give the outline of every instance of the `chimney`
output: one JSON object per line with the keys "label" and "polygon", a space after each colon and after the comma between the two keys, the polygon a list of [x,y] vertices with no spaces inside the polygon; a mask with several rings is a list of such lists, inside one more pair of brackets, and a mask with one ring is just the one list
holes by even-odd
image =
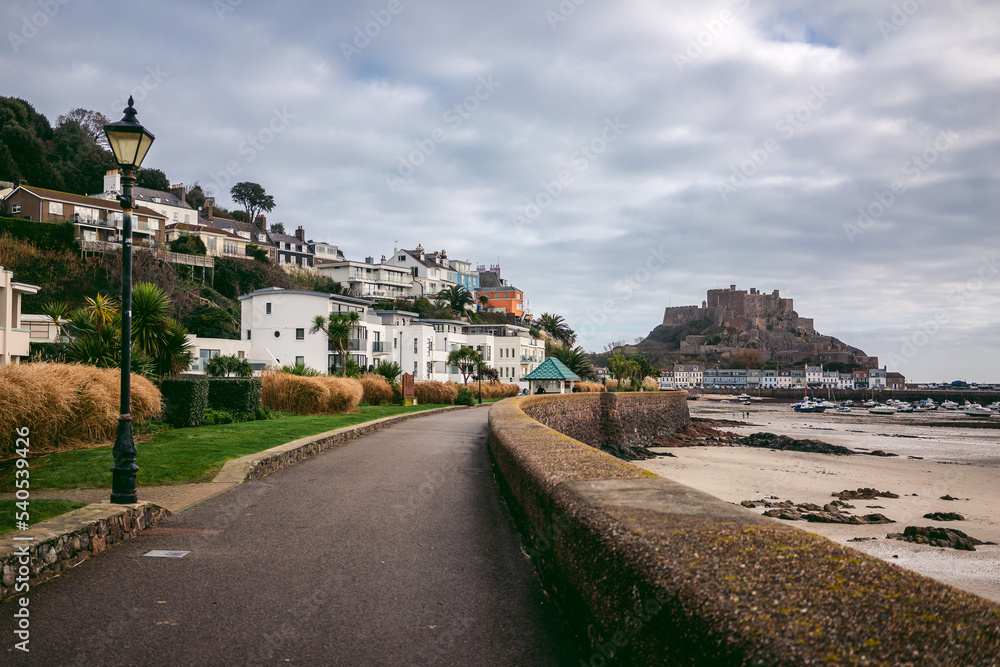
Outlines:
{"label": "chimney", "polygon": [[258,215],[253,222],[261,231],[267,232],[266,217],[263,215]]}
{"label": "chimney", "polygon": [[382,255],[381,258],[381,263],[384,264],[386,263],[386,259],[387,259],[385,255]]}
{"label": "chimney", "polygon": [[178,197],[181,202],[185,202],[185,188],[183,183],[175,185],[171,185],[170,188],[171,193]]}
{"label": "chimney", "polygon": [[731,292],[736,290],[736,286],[737,285],[733,284],[730,287]]}
{"label": "chimney", "polygon": [[305,243],[305,235],[304,228],[300,225],[295,232],[295,237],[301,242]]}
{"label": "chimney", "polygon": [[103,191],[106,193],[121,194],[121,176],[118,170],[114,169],[115,170],[108,170],[104,177],[104,182]]}
{"label": "chimney", "polygon": [[365,258],[365,263],[368,264],[374,264],[374,258],[370,256],[369,256]]}
{"label": "chimney", "polygon": [[211,198],[209,198],[203,203],[202,207],[203,217],[207,218],[207,223],[211,225],[213,218],[213,202]]}

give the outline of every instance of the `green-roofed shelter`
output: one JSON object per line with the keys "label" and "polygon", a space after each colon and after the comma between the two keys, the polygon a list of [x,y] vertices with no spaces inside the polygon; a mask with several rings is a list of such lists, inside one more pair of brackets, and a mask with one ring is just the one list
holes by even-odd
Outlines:
{"label": "green-roofed shelter", "polygon": [[556,358],[550,357],[522,379],[528,382],[530,394],[538,393],[539,388],[545,393],[572,393],[573,384],[581,380],[581,378]]}

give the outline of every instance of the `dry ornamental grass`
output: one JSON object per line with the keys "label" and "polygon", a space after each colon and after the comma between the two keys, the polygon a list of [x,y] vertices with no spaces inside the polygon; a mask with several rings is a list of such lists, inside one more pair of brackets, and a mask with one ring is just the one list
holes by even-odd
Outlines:
{"label": "dry ornamental grass", "polygon": [[[0,365],[0,456],[7,458],[13,456],[15,429],[27,426],[30,430],[30,447],[33,454],[72,449],[106,443],[114,438],[118,426],[120,391],[120,372],[116,369],[104,369],[85,365],[42,362],[40,363]],[[148,420],[162,414],[160,391],[146,378],[133,374],[131,378],[131,414],[134,421]]]}
{"label": "dry ornamental grass", "polygon": [[301,415],[330,414],[337,414],[356,411],[363,396],[363,390],[361,382],[352,378],[343,378],[330,376],[308,377],[281,372],[270,372],[262,375],[262,402],[265,407],[275,411],[290,412]]}
{"label": "dry ornamental grass", "polygon": [[604,385],[600,383],[582,381],[576,383],[574,386],[581,392],[602,392],[606,391]]}
{"label": "dry ornamental grass", "polygon": [[458,386],[451,383],[445,383],[434,381],[429,382],[420,382],[414,384],[414,394],[419,404],[452,404],[458,396]]}
{"label": "dry ornamental grass", "polygon": [[394,399],[394,392],[388,381],[383,376],[371,373],[367,373],[360,376],[360,382],[363,388],[363,400],[370,405],[378,405],[391,403]]}

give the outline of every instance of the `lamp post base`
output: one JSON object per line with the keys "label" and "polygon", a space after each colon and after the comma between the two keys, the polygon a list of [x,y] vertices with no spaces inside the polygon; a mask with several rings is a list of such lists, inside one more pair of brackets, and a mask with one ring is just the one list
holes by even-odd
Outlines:
{"label": "lamp post base", "polygon": [[136,481],[136,474],[139,469],[135,462],[137,452],[134,441],[132,429],[132,420],[130,415],[124,415],[120,418],[115,443],[113,449],[114,465],[109,469],[112,473],[112,492],[110,502],[117,504],[133,504],[137,502]]}

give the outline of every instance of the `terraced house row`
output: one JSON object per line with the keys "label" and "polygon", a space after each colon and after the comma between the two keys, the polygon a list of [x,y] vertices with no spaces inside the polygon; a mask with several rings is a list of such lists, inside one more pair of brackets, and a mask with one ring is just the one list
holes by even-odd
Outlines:
{"label": "terraced house row", "polygon": [[707,368],[703,363],[676,364],[673,370],[661,370],[660,389],[729,388],[741,391],[759,389],[834,389],[839,390],[901,388],[905,385],[905,379],[901,374],[888,372],[886,368],[865,370],[843,373],[832,370],[824,370],[822,366],[806,366],[801,369],[777,370],[749,369],[729,369]]}

